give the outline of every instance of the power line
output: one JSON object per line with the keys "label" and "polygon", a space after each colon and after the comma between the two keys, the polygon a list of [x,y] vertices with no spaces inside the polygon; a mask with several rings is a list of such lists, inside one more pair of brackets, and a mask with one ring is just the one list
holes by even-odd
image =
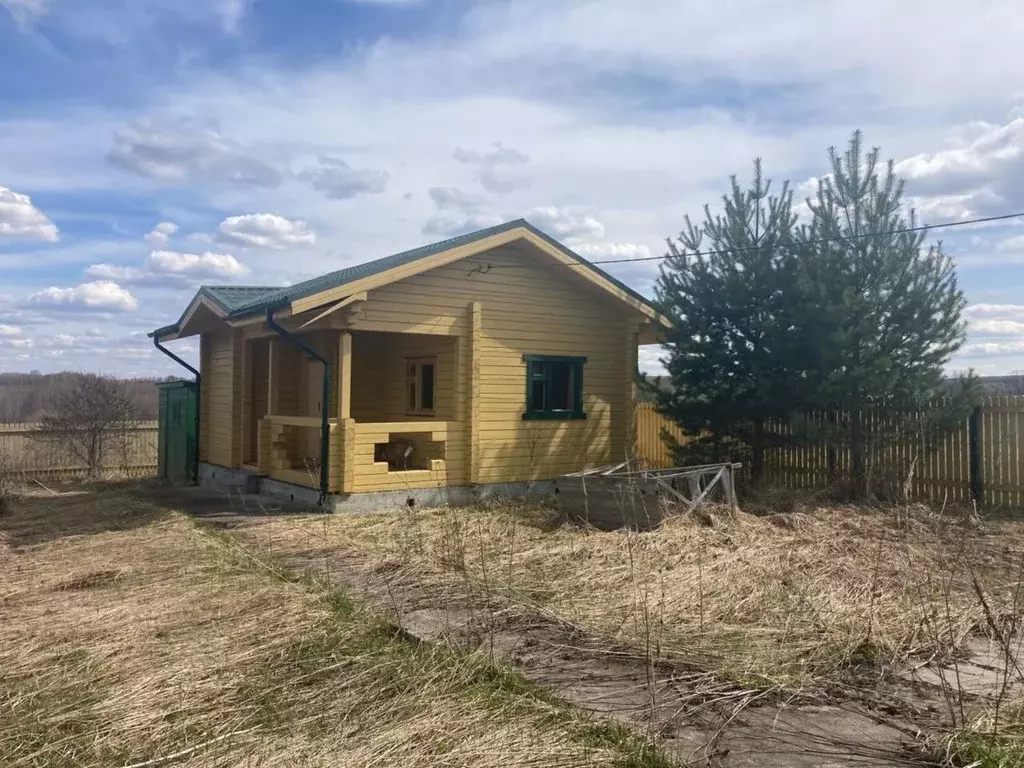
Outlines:
{"label": "power line", "polygon": [[[871,237],[877,237],[942,229],[999,221],[1020,217],[1024,217],[1024,211],[1020,212],[980,218],[913,227],[882,232],[871,232],[828,238],[823,238],[805,241],[800,245],[811,245],[835,242],[843,242]],[[671,257],[667,254],[658,256],[612,259],[589,261],[589,264],[597,265],[655,261],[659,261]],[[748,246],[744,247],[705,251],[698,251],[690,255],[699,256],[722,255],[763,249],[766,246]]]}

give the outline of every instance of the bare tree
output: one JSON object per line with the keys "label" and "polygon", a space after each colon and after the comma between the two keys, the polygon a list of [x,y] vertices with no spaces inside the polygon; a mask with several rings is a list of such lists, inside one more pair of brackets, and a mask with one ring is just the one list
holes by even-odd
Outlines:
{"label": "bare tree", "polygon": [[56,446],[72,460],[86,467],[89,478],[100,478],[107,456],[114,455],[120,457],[125,455],[134,430],[141,420],[142,412],[138,399],[126,382],[110,377],[84,373],[78,373],[58,387],[50,396],[46,411],[40,421],[40,439]]}

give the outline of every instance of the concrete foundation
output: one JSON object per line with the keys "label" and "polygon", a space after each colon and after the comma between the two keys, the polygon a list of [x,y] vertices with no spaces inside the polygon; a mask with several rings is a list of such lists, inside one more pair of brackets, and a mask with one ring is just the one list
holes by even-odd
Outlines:
{"label": "concrete foundation", "polygon": [[319,489],[302,486],[281,481],[266,477],[260,477],[258,493],[283,503],[298,503],[313,508],[317,507],[319,499]]}
{"label": "concrete foundation", "polygon": [[216,491],[231,492],[258,493],[260,482],[263,478],[259,475],[246,470],[228,468],[204,462],[199,462],[199,485]]}
{"label": "concrete foundation", "polygon": [[554,495],[555,485],[553,481],[536,481],[531,482],[492,484],[473,486],[460,486],[360,493],[343,495],[339,494],[332,496],[334,510],[338,512],[379,512],[402,508],[418,507],[425,508],[448,506],[466,506],[483,501],[491,501],[504,499],[545,498]]}
{"label": "concrete foundation", "polygon": [[[383,512],[399,508],[420,507],[465,506],[484,501],[523,499],[541,499],[554,496],[555,481],[523,482],[371,492],[351,494],[333,494],[329,499],[328,508],[338,512],[368,513]],[[233,492],[256,493],[278,502],[316,507],[319,494],[317,489],[284,482],[240,469],[232,469],[201,462],[199,469],[199,486],[227,493]]]}

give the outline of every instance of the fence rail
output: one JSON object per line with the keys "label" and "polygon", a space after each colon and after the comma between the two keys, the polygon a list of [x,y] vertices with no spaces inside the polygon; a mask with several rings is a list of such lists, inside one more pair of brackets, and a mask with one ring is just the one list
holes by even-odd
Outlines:
{"label": "fence rail", "polygon": [[[24,476],[41,478],[48,477],[72,478],[84,476],[87,472],[85,464],[71,456],[62,447],[59,441],[44,439],[40,425],[35,423],[0,423],[0,471],[17,473]],[[157,465],[157,421],[145,421],[128,431],[126,449],[108,452],[104,458],[103,465],[105,474],[140,477],[156,474]]]}
{"label": "fence rail", "polygon": [[[866,457],[867,472],[874,483],[908,489],[910,498],[935,501],[966,501],[974,498],[987,506],[1024,506],[1024,396],[984,398],[972,417],[956,429],[925,446],[924,440],[880,441],[869,445]],[[793,488],[819,489],[827,486],[831,477],[842,477],[850,468],[849,451],[820,444],[790,446],[768,449],[765,459],[765,478],[771,484]],[[681,441],[684,436],[680,428],[657,412],[652,404],[640,404],[637,409],[637,455],[647,459],[653,466],[666,467],[673,463],[670,449],[663,437],[666,432]],[[868,428],[873,434],[884,434],[889,425],[883,415],[872,415]]]}

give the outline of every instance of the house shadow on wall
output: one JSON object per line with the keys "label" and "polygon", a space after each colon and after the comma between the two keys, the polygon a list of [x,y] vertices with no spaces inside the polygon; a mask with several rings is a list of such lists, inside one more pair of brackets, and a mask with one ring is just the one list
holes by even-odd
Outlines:
{"label": "house shadow on wall", "polygon": [[563,421],[523,420],[517,427],[515,440],[495,447],[486,446],[480,449],[486,483],[545,483],[553,481],[560,476],[586,468],[626,460],[626,447],[612,438],[607,420],[588,419],[583,421]]}

